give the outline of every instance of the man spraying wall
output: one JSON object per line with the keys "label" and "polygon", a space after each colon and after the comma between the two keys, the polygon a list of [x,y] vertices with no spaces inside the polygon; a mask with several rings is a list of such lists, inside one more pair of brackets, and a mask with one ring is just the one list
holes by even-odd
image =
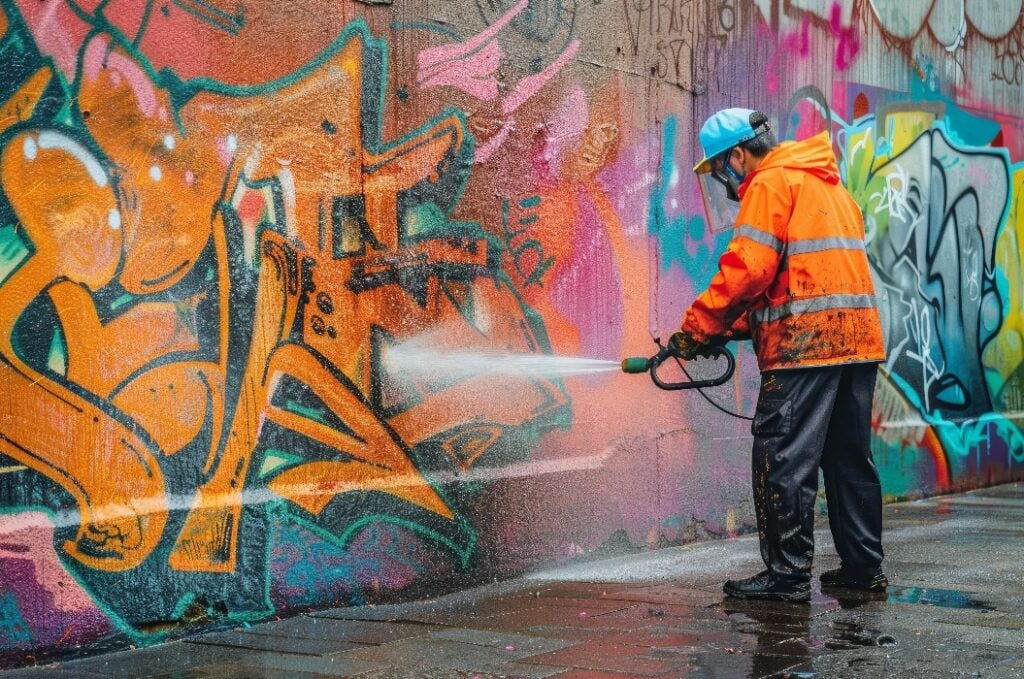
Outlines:
{"label": "man spraying wall", "polygon": [[864,241],[864,226],[859,208],[842,184],[827,132],[803,141],[778,143],[764,113],[733,107],[710,116],[699,134],[705,157],[693,170],[721,185],[730,199],[740,202],[733,235],[710,286],[693,303],[669,343],[688,361],[722,338],[751,337],[762,376],[753,425],[752,482],[760,549],[767,570],[745,579],[727,581],[723,589],[728,597],[809,601],[818,467],[823,471],[830,526],[842,567],[821,574],[821,585],[883,590],[889,585],[882,569],[880,480],[869,449],[871,406],[878,362],[885,361],[884,343]]}

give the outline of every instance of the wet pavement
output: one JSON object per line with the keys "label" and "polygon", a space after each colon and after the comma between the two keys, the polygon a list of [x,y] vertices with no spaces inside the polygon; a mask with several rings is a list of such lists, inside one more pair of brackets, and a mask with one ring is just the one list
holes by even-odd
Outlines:
{"label": "wet pavement", "polygon": [[[892,584],[887,594],[875,595],[845,590],[815,590],[811,604],[754,603],[723,599],[720,586],[726,578],[755,573],[761,567],[756,539],[749,536],[574,565],[426,601],[398,605],[336,609],[284,620],[200,635],[149,648],[103,655],[37,668],[3,672],[4,679],[44,677],[138,677],[196,679],[211,677],[321,677],[494,679],[500,677],[556,677],[560,679],[807,677],[949,677],[1024,678],[1024,482],[950,496],[885,507],[885,569]],[[838,564],[826,529],[817,531],[816,573]]]}

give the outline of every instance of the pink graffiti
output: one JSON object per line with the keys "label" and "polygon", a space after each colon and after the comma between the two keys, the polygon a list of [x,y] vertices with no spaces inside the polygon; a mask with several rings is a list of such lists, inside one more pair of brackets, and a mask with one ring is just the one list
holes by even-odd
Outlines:
{"label": "pink graffiti", "polygon": [[502,110],[506,115],[513,112],[535,94],[565,66],[577,52],[581,42],[577,39],[572,41],[562,54],[540,73],[524,78],[518,83],[512,93],[507,96],[502,103]]}
{"label": "pink graffiti", "polygon": [[22,561],[33,565],[39,578],[34,585],[50,595],[61,611],[66,613],[96,610],[96,606],[85,591],[70,577],[61,565],[53,547],[54,525],[50,516],[40,511],[27,511],[16,514],[4,514],[4,526],[0,531],[0,563],[10,561]]}
{"label": "pink graffiti", "polygon": [[[228,34],[224,26],[212,24],[176,3],[133,0],[11,0],[19,11],[42,54],[52,57],[56,66],[70,82],[75,76],[83,42],[97,30],[109,33],[116,30],[118,43],[132,43],[153,73],[170,68],[183,81],[203,77],[233,84],[250,84],[284,77],[324,49],[333,37],[328,31],[309,31],[313,13],[324,26],[340,25],[352,19],[349,3],[314,0],[291,0],[287,3],[248,3],[243,20]],[[283,38],[294,35],[296,39],[265,40],[268,31]]]}
{"label": "pink graffiti", "polygon": [[89,26],[80,19],[65,2],[40,2],[36,0],[20,0],[17,4],[41,52],[52,56],[55,64],[69,79],[73,78],[77,65],[77,52],[89,30]]}
{"label": "pink graffiti", "polygon": [[[780,88],[779,73],[785,69],[779,69],[779,64],[791,56],[797,56],[801,59],[808,59],[811,54],[811,17],[804,15],[797,30],[780,32],[777,40],[773,40],[771,30],[763,24],[758,27],[758,39],[776,42],[776,51],[766,65],[765,78],[767,89],[771,92],[778,92]],[[836,41],[835,66],[837,70],[842,71],[850,67],[860,50],[860,43],[854,25],[844,26],[842,18],[842,6],[837,2],[832,4],[829,23]]]}
{"label": "pink graffiti", "polygon": [[780,33],[777,42],[769,27],[763,24],[758,24],[758,43],[768,45],[775,44],[775,50],[765,64],[764,76],[766,87],[769,92],[775,93],[780,91],[779,62],[783,60],[791,53],[795,52],[805,58],[809,53],[809,21],[805,18],[801,25],[800,32]]}
{"label": "pink graffiti", "polygon": [[557,174],[565,151],[580,138],[586,129],[588,118],[588,103],[582,88],[576,85],[562,103],[555,115],[547,127],[541,161],[543,175],[551,177]]}
{"label": "pink graffiti", "polygon": [[563,68],[579,49],[580,41],[575,39],[559,57],[541,72],[522,79],[508,96],[502,101],[502,113],[507,117],[500,131],[479,147],[474,154],[474,162],[479,163],[486,162],[497,150],[503,144],[514,127],[514,120],[511,116],[518,108],[535,94]]}
{"label": "pink graffiti", "polygon": [[810,20],[805,16],[801,22],[799,32],[794,32],[780,35],[780,45],[786,52],[797,54],[802,58],[807,58],[810,54]]}
{"label": "pink graffiti", "polygon": [[565,210],[573,215],[572,229],[563,236],[571,240],[574,257],[568,262],[552,270],[548,290],[555,307],[579,331],[578,355],[609,357],[616,355],[624,339],[623,325],[611,329],[604,319],[624,318],[625,303],[621,295],[592,295],[594,290],[616,290],[622,283],[617,279],[620,273],[615,267],[616,250],[593,194],[581,185],[566,202]]}
{"label": "pink graffiti", "polygon": [[506,140],[514,126],[513,121],[507,120],[499,131],[484,143],[476,147],[474,155],[474,163],[483,163],[490,159]]}
{"label": "pink graffiti", "polygon": [[432,75],[425,75],[423,70],[418,75],[421,85],[426,88],[448,85],[461,90],[481,100],[492,100],[498,96],[498,84],[496,74],[501,57],[501,52],[497,42],[490,42],[478,51],[459,59],[441,65],[440,70],[431,69]]}
{"label": "pink graffiti", "polygon": [[482,100],[491,100],[498,96],[498,87],[496,73],[502,55],[495,37],[512,19],[527,7],[529,0],[521,0],[485,30],[465,42],[446,44],[424,50],[417,56],[418,72],[418,81],[425,87],[448,85],[458,88]]}
{"label": "pink graffiti", "polygon": [[109,38],[97,37],[88,44],[85,53],[83,67],[86,78],[90,81],[96,80],[103,69],[110,69],[113,73],[112,77],[116,86],[119,78],[124,78],[131,87],[139,108],[145,115],[151,117],[156,114],[158,105],[156,93],[150,80],[145,73],[136,63],[119,53],[112,51]]}
{"label": "pink graffiti", "polygon": [[844,27],[842,23],[842,8],[838,3],[834,3],[831,10],[830,25],[837,41],[835,64],[836,68],[841,71],[845,70],[852,64],[860,49],[860,44],[854,26],[848,26]]}

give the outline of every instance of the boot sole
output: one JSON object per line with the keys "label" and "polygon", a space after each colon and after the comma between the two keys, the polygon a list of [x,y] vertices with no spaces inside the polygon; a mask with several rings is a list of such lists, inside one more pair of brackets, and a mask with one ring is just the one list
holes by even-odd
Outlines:
{"label": "boot sole", "polygon": [[848,589],[879,593],[883,593],[887,591],[888,583],[869,583],[871,584],[848,582],[821,582],[822,589]]}
{"label": "boot sole", "polygon": [[819,579],[822,588],[839,588],[850,589],[874,592],[885,592],[889,584],[889,582],[885,574],[881,572],[869,578],[845,577],[840,569],[822,573]]}
{"label": "boot sole", "polygon": [[798,603],[809,602],[811,598],[811,591],[792,593],[768,592],[742,592],[730,589],[723,589],[724,593],[728,596],[733,598],[745,600],[772,600]]}

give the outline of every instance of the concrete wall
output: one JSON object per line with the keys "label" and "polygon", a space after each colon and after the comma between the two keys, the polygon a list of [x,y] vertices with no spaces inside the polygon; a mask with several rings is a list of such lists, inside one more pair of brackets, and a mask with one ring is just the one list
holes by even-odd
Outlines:
{"label": "concrete wall", "polygon": [[[760,107],[787,139],[830,129],[848,186],[864,210],[891,351],[876,392],[874,449],[888,497],[909,497],[1023,477],[1024,449],[1019,421],[1024,357],[1022,230],[1024,35],[1020,0],[403,0],[365,3],[335,0],[0,0],[0,657],[37,658],[83,645],[153,642],[190,626],[417,595],[585,556],[735,534],[751,528],[748,424],[721,413],[696,394],[659,392],[645,377],[555,363],[471,362],[469,354],[496,353],[605,359],[652,352],[651,333],[667,336],[712,272],[729,235],[711,230],[692,173],[697,128],[708,114],[724,106]],[[729,410],[752,411],[758,375],[749,346],[740,346],[738,379],[707,394]]]}

